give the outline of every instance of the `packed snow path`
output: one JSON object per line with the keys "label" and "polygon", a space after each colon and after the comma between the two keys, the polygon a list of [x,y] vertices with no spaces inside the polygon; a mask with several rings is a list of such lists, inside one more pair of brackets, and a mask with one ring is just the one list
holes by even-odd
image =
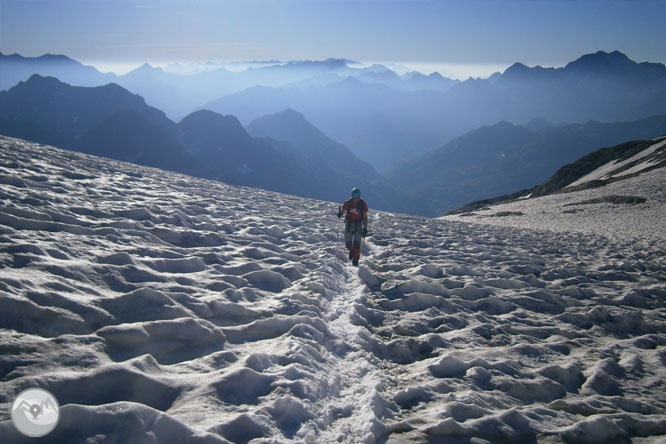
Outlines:
{"label": "packed snow path", "polygon": [[501,442],[635,440],[655,441],[666,434],[666,266],[663,242],[611,240],[602,236],[481,226],[373,212],[366,253],[357,269],[348,264],[333,204],[235,187],[0,137],[0,437],[11,442],[31,442],[14,431],[8,416],[12,400],[25,388],[42,387],[52,392],[62,405],[60,425],[41,442],[111,442],[356,443]]}

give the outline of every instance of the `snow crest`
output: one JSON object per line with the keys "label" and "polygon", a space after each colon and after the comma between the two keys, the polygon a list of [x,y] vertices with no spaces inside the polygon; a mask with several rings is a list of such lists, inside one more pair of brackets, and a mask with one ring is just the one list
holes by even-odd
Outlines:
{"label": "snow crest", "polygon": [[477,225],[371,211],[371,230],[359,268],[349,265],[336,215],[337,205],[211,182],[2,137],[0,148],[0,436],[12,443],[29,442],[15,431],[9,419],[10,403],[24,388],[41,387],[53,392],[62,407],[60,425],[42,442],[278,443],[581,442],[655,440],[666,435],[666,338],[666,266],[663,241],[615,239],[576,231],[551,232]]}

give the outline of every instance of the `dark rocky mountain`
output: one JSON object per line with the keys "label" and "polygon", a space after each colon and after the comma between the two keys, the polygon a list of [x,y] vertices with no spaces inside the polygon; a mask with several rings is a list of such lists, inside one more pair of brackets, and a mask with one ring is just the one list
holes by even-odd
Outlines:
{"label": "dark rocky mountain", "polygon": [[0,92],[0,128],[3,134],[72,149],[78,149],[80,140],[84,133],[94,128],[107,118],[119,110],[130,109],[139,110],[147,107],[143,99],[114,84],[93,88],[73,87],[51,77],[44,77],[35,75],[7,91]]}
{"label": "dark rocky mountain", "polygon": [[307,197],[318,197],[307,188],[307,184],[311,179],[311,174],[297,157],[295,151],[289,146],[278,149],[278,144],[251,137],[234,116],[224,116],[205,109],[188,115],[177,125],[183,147],[193,156],[213,170],[215,179],[231,184],[255,187]]}
{"label": "dark rocky mountain", "polygon": [[245,146],[252,142],[252,138],[238,120],[235,116],[228,115],[224,116],[214,112],[206,110],[202,110],[193,113],[187,116],[178,124],[180,136],[183,143],[190,151],[196,150],[205,145],[205,142],[211,139],[223,138],[225,142],[230,145],[235,145],[240,147]]}
{"label": "dark rocky mountain", "polygon": [[163,112],[148,106],[142,98],[115,84],[96,87],[78,87],[65,84],[54,78],[33,75],[30,79],[7,91],[0,92],[0,133],[10,136],[140,164],[203,177],[210,177],[210,171],[183,150],[178,140],[176,126]]}
{"label": "dark rocky mountain", "polygon": [[148,108],[143,98],[130,92],[115,84],[108,84],[104,86],[87,88],[83,87],[74,87],[62,82],[56,78],[34,75],[25,81],[5,92],[0,92],[0,117],[18,121],[28,121],[37,123],[45,129],[56,130],[62,130],[68,128],[77,133],[92,129],[107,117],[119,110],[127,109],[142,110]]}
{"label": "dark rocky mountain", "polygon": [[302,191],[309,175],[302,165],[278,152],[274,146],[279,144],[252,138],[233,116],[224,117],[210,112],[200,112],[190,116],[177,125],[158,109],[148,106],[142,98],[114,84],[97,87],[76,87],[65,84],[54,78],[46,78],[36,75],[8,91],[0,93],[0,133],[97,155],[207,178],[216,178],[233,184],[252,186],[295,194]]}
{"label": "dark rocky mountain", "polygon": [[[558,169],[555,174],[541,184],[509,194],[473,202],[453,210],[448,214],[464,214],[494,205],[506,203],[521,199],[529,199],[554,194],[571,192],[593,188],[598,188],[620,180],[624,180],[654,169],[666,167],[666,136],[658,139],[630,141],[611,147],[599,149],[585,156]],[[626,203],[640,203],[645,200],[639,196],[615,196],[611,195],[603,199],[607,202]]]}
{"label": "dark rocky mountain", "polygon": [[509,193],[541,183],[549,177],[560,167],[600,147],[613,145],[629,140],[651,139],[666,134],[666,116],[657,116],[632,122],[610,123],[593,122],[546,127],[535,131],[506,122],[478,129],[402,165],[389,175],[389,183],[400,187],[415,198],[423,199],[440,214],[444,214],[466,203]]}
{"label": "dark rocky mountain", "polygon": [[618,51],[607,53],[603,51],[598,51],[597,53],[584,55],[566,65],[562,72],[573,77],[579,77],[614,79],[618,79],[624,82],[628,80],[633,83],[635,87],[640,87],[647,83],[663,82],[666,75],[666,66],[660,63],[648,63],[650,62],[637,63],[628,58],[626,55]]}
{"label": "dark rocky mountain", "polygon": [[116,112],[104,120],[97,126],[83,135],[78,146],[80,151],[87,153],[178,172],[194,176],[208,178],[212,177],[212,170],[209,164],[198,160],[185,151],[179,141],[176,125],[166,117],[162,111],[149,107],[143,110],[125,109]]}

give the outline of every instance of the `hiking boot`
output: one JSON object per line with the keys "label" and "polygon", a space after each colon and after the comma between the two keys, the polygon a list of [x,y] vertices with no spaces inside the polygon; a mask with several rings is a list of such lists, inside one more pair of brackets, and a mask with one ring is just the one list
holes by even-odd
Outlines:
{"label": "hiking boot", "polygon": [[354,258],[354,253],[355,252],[351,251],[349,253],[349,260],[355,259]]}
{"label": "hiking boot", "polygon": [[358,258],[353,258],[352,264],[354,265],[352,266],[358,266],[359,260]]}

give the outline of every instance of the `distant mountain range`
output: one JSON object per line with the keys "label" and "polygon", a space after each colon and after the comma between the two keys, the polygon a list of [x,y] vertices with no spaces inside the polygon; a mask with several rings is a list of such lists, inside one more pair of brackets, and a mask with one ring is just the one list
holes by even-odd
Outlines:
{"label": "distant mountain range", "polygon": [[655,63],[637,63],[616,51],[611,53],[600,52],[586,55],[562,68],[528,67],[518,63],[488,79],[472,79],[452,85],[448,91],[399,91],[385,84],[369,83],[359,78],[349,78],[337,83],[311,86],[308,90],[256,87],[210,102],[205,106],[218,112],[235,114],[243,122],[287,108],[292,108],[304,114],[315,126],[347,146],[360,158],[371,163],[385,174],[402,160],[414,157],[480,126],[505,121],[518,123],[540,118],[555,122],[583,123],[592,120],[609,122],[634,120],[666,113],[666,65]]}
{"label": "distant mountain range", "polygon": [[165,111],[170,118],[177,120],[215,99],[242,91],[255,86],[305,88],[314,83],[320,85],[339,82],[351,75],[368,82],[384,84],[399,90],[425,90],[446,91],[459,82],[443,77],[437,73],[427,76],[414,72],[399,76],[381,64],[365,68],[356,67],[357,63],[342,59],[331,59],[320,61],[267,62],[240,72],[230,71],[221,67],[189,75],[178,74],[145,64],[124,75],[105,74],[63,55],[46,55],[38,57],[23,57],[17,54],[7,55],[0,53],[0,90],[6,90],[36,74],[55,77],[64,82],[76,86],[99,86],[114,82],[145,98],[149,104]]}
{"label": "distant mountain range", "polygon": [[0,54],[0,88],[7,89],[34,73],[56,77],[71,85],[92,86],[114,82],[143,97],[149,105],[165,111],[174,122],[197,109],[209,109],[224,115],[233,114],[245,125],[258,118],[290,108],[303,114],[308,121],[332,138],[348,147],[356,156],[372,164],[380,173],[387,173],[402,161],[413,158],[481,126],[507,121],[519,124],[539,118],[554,122],[584,123],[591,120],[605,122],[630,121],[666,113],[666,66],[660,63],[636,63],[618,51],[600,52],[585,55],[561,68],[529,67],[519,62],[487,79],[471,79],[461,82],[445,78],[437,73],[427,76],[413,72],[400,76],[383,65],[361,68],[345,59],[265,64],[239,72],[218,68],[191,75],[174,74],[146,64],[122,76],[104,74],[64,56],[45,56],[34,58]]}
{"label": "distant mountain range", "polygon": [[[142,98],[115,84],[98,87],[77,87],[62,83],[58,79],[34,75],[29,79],[0,94],[0,133],[10,136],[201,177],[220,180],[229,184],[250,186],[302,196],[335,201],[343,201],[353,186],[361,186],[373,208],[433,216],[434,212],[425,205],[391,189],[371,166],[361,161],[342,145],[333,141],[306,121],[302,115],[289,111],[258,121],[252,126],[260,137],[252,137],[234,116],[226,116],[203,110],[188,115],[178,123],[171,122],[162,111],[147,105]],[[267,137],[274,133],[278,140]]]}
{"label": "distant mountain range", "polygon": [[[541,184],[517,192],[488,199],[473,202],[451,211],[450,214],[464,214],[493,206],[520,200],[530,199],[555,194],[573,192],[581,190],[602,187],[614,182],[624,180],[655,169],[666,167],[666,137],[656,139],[632,141],[615,146],[596,150],[558,169],[556,173]],[[608,195],[600,201],[615,203],[642,203],[645,199],[639,196],[620,196]]]}
{"label": "distant mountain range", "polygon": [[560,167],[604,146],[610,146],[630,140],[650,139],[666,134],[666,114],[630,122],[609,123],[591,122],[584,124],[550,125],[543,122],[533,122],[535,130],[505,122],[477,129],[419,157],[404,163],[388,176],[389,182],[415,198],[424,200],[439,214],[444,214],[466,203],[509,193],[530,187],[547,179]]}
{"label": "distant mountain range", "polygon": [[0,90],[6,90],[29,78],[34,74],[54,77],[68,84],[79,86],[98,86],[117,81],[117,76],[113,74],[103,74],[93,67],[85,65],[64,55],[47,54],[39,57],[24,57],[18,54],[6,55],[0,53]]}

